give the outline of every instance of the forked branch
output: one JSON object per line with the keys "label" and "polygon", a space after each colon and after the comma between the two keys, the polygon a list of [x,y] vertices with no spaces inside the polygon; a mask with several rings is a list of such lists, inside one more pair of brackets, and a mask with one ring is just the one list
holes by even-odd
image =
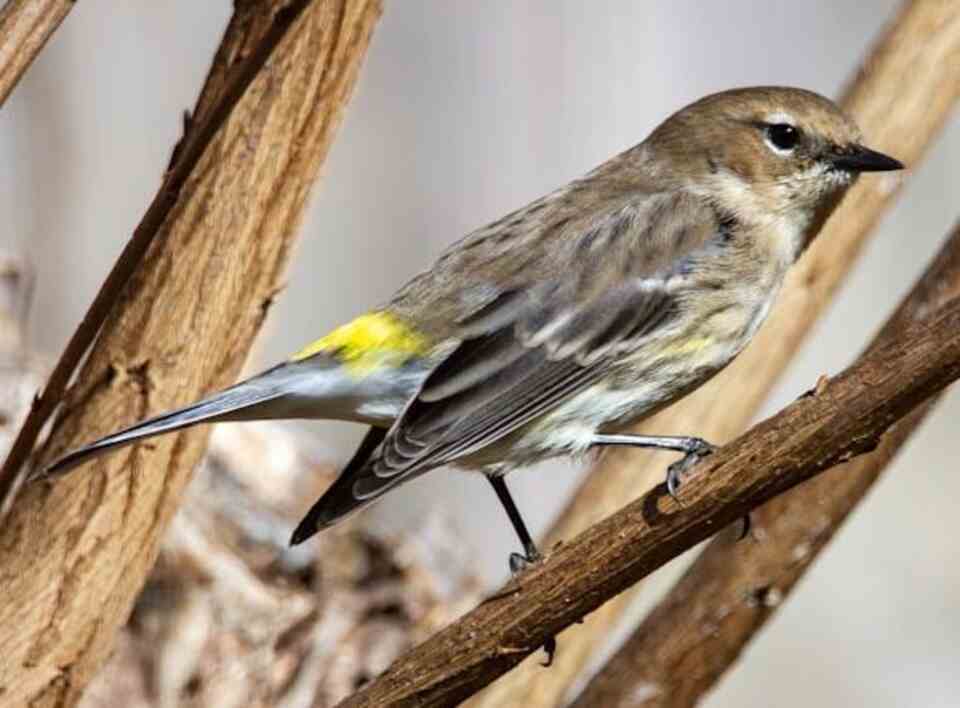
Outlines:
{"label": "forked branch", "polygon": [[[47,412],[63,401],[62,412],[37,460],[41,465],[65,449],[160,410],[175,407],[234,380],[277,292],[309,191],[331,144],[382,7],[378,0],[261,0],[237,3],[185,136],[161,190],[57,369],[8,464],[0,489],[15,490],[17,473]],[[83,474],[24,488],[0,528],[0,704],[72,706],[107,655],[156,557],[159,541],[205,448],[207,433],[198,429],[95,462]],[[64,400],[62,389],[93,337],[97,340]]]}

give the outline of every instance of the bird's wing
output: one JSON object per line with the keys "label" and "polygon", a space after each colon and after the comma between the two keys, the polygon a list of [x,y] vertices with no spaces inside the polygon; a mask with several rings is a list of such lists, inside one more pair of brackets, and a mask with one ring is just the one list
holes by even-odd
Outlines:
{"label": "bird's wing", "polygon": [[[430,373],[421,388],[389,431],[372,427],[349,464],[298,525],[290,542],[300,543],[413,476],[491,444],[586,387],[604,373],[620,348],[669,322],[676,309],[667,280],[632,282],[577,310],[558,306],[556,292],[547,301],[519,292],[506,292],[461,325],[469,335]],[[559,290],[554,283],[543,290]]]}
{"label": "bird's wing", "polygon": [[463,324],[464,330],[476,333],[464,339],[431,373],[391,430],[372,428],[349,464],[298,525],[290,542],[297,544],[377,498],[396,485],[428,469],[447,463],[496,441],[586,387],[604,373],[618,348],[656,328],[665,325],[675,311],[667,283],[650,281],[626,286],[574,312],[556,305],[555,297],[548,303],[518,292],[506,292]]}
{"label": "bird's wing", "polygon": [[[513,293],[504,294],[479,316],[477,326],[486,318],[503,322],[498,328],[465,339],[427,378],[420,391],[389,432],[372,467],[374,478],[358,479],[354,491],[359,497],[376,491],[383,483],[405,474],[445,464],[490,445],[590,386],[607,371],[617,354],[659,328],[667,326],[677,313],[676,299],[667,280],[636,280],[579,307],[531,302],[531,298]],[[499,312],[501,307],[515,310],[512,317]]]}
{"label": "bird's wing", "polygon": [[717,248],[727,248],[733,224],[722,219],[708,204],[675,194],[648,197],[640,203],[596,213],[588,225],[556,246],[565,248],[573,256],[551,276],[527,287],[511,288],[460,320],[457,330],[459,344],[429,375],[387,434],[379,452],[353,486],[358,497],[379,495],[381,488],[414,473],[452,462],[484,448],[551,410],[597,381],[627,352],[637,349],[647,337],[666,335],[684,317],[681,302],[691,281],[689,274],[704,270],[700,263],[713,260]]}
{"label": "bird's wing", "polygon": [[387,434],[386,429],[374,426],[369,429],[352,457],[334,482],[304,516],[295,528],[290,541],[291,545],[298,545],[316,534],[319,530],[335,523],[350,513],[364,506],[366,500],[358,499],[354,492],[355,480],[363,476],[363,471],[368,465],[370,459]]}

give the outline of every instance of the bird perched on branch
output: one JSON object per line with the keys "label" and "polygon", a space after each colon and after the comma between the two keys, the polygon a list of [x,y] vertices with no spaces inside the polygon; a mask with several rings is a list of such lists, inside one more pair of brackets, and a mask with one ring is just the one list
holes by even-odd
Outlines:
{"label": "bird perched on branch", "polygon": [[456,242],[428,269],[411,279],[390,301],[323,336],[284,363],[192,405],[148,419],[66,455],[45,472],[59,474],[102,452],[200,423],[285,418],[336,419],[368,424],[370,429],[342,473],[295,529],[291,543],[300,543],[397,486],[435,468],[451,465],[483,472],[492,485],[520,539],[524,553],[510,555],[514,571],[540,557],[504,482],[506,472],[556,455],[578,455],[598,446],[625,445],[679,451],[684,457],[668,468],[668,485],[673,492],[683,472],[713,447],[698,437],[637,435],[628,432],[632,425],[697,388],[726,366],[749,342],[769,312],[789,268],[804,251],[837,200],[861,172],[902,169],[900,162],[863,146],[859,128],[828,99],[801,89],[759,86],[709,95],[667,118],[648,138],[578,179]]}

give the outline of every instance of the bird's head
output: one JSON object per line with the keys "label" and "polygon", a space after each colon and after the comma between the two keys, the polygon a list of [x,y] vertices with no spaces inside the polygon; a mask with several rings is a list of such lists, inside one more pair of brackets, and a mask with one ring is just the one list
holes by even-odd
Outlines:
{"label": "bird's head", "polygon": [[862,172],[900,170],[903,166],[899,161],[863,146],[860,128],[829,99],[807,90],[781,87],[758,87],[732,90],[710,95],[684,108],[666,119],[642,145],[648,162],[661,177],[678,180],[678,185],[697,191],[744,220],[756,222],[771,218],[793,223],[802,233],[810,230]]}

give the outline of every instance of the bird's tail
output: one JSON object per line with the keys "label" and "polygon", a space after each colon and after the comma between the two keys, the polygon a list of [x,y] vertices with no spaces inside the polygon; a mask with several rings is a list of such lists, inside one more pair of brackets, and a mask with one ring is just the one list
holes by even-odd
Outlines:
{"label": "bird's tail", "polygon": [[284,363],[189,406],[159,415],[93,442],[62,457],[36,476],[47,476],[61,474],[104,452],[134,443],[150,437],[175,431],[201,423],[274,419],[325,419],[364,422],[382,426],[389,425],[422,380],[426,369],[418,363],[361,377],[346,369],[340,361],[320,354],[307,360]]}
{"label": "bird's tail", "polygon": [[291,537],[290,544],[295,545],[302,543],[320,531],[334,525],[379,499],[390,490],[423,474],[428,469],[416,470],[390,477],[377,475],[376,461],[381,453],[380,447],[390,430],[385,427],[371,426],[359,447],[333,484],[329,487],[298,524]]}
{"label": "bird's tail", "polygon": [[[302,519],[292,534],[290,545],[297,545],[305,541],[324,528],[331,526],[375,500],[381,494],[357,495],[355,489],[357,480],[367,470],[370,460],[387,434],[387,428],[371,427],[363,439],[359,447],[338,477]],[[384,484],[382,492],[386,492],[389,484]]]}
{"label": "bird's tail", "polygon": [[249,382],[243,382],[186,407],[164,413],[102,438],[69,453],[57,460],[42,472],[42,476],[53,476],[63,474],[77,466],[107,451],[126,446],[151,437],[183,429],[201,423],[228,420],[250,420],[273,417],[265,413],[264,408],[284,395],[284,390],[274,387],[253,385]]}

